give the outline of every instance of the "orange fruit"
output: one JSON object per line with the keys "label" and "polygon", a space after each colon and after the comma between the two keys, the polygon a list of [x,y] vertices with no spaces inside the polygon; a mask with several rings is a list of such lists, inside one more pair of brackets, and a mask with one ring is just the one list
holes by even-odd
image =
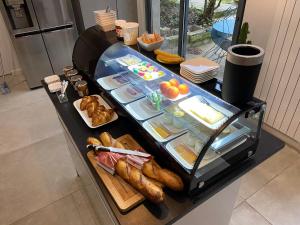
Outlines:
{"label": "orange fruit", "polygon": [[179,89],[176,87],[172,86],[170,87],[169,87],[167,91],[166,96],[171,99],[175,99],[179,94]]}
{"label": "orange fruit", "polygon": [[167,91],[171,86],[170,82],[166,81],[164,81],[160,83],[160,89],[162,94],[166,94]]}
{"label": "orange fruit", "polygon": [[184,95],[189,93],[189,89],[188,85],[184,84],[180,84],[178,87],[180,94]]}
{"label": "orange fruit", "polygon": [[180,83],[177,79],[173,78],[174,79],[169,80],[170,84],[173,86],[178,87]]}

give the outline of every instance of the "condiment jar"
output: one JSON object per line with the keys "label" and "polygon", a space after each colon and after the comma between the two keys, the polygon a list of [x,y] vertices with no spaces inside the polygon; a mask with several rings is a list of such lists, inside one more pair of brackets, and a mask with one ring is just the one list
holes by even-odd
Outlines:
{"label": "condiment jar", "polygon": [[73,66],[66,66],[63,68],[63,72],[65,76],[67,76],[67,72],[71,71],[72,69],[73,71]]}
{"label": "condiment jar", "polygon": [[70,81],[72,80],[70,79],[73,75],[74,76],[78,74],[78,71],[75,69],[74,69],[67,71],[65,77],[66,75],[66,78]]}
{"label": "condiment jar", "polygon": [[70,81],[74,88],[76,89],[75,83],[78,81],[81,81],[82,80],[82,76],[80,75],[76,75],[71,77],[70,76]]}
{"label": "condiment jar", "polygon": [[75,88],[77,91],[79,96],[82,97],[89,95],[88,84],[87,86],[87,81],[83,80],[79,80],[81,81],[77,81],[75,85],[76,88]]}

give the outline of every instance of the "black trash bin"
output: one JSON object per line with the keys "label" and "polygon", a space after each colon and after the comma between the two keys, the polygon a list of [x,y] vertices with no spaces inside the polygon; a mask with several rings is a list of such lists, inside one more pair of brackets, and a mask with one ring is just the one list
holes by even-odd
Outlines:
{"label": "black trash bin", "polygon": [[242,104],[247,102],[252,99],[262,64],[264,55],[264,50],[260,47],[254,45],[242,44],[237,44],[239,45],[234,45],[228,48],[228,52],[226,60],[222,89],[222,98],[226,101],[233,104]]}

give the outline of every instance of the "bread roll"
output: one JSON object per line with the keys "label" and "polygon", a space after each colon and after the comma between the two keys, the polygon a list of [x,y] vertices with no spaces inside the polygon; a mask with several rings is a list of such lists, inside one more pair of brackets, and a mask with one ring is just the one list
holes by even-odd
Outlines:
{"label": "bread roll", "polygon": [[141,171],[127,163],[124,159],[119,159],[116,165],[116,171],[118,175],[131,185],[137,190],[143,194],[146,198],[155,203],[159,203],[163,201],[164,201],[164,193],[161,187],[160,187],[156,185],[143,175]]}
{"label": "bread roll", "polygon": [[125,149],[125,148],[122,143],[121,143],[113,138],[108,132],[105,132],[101,133],[99,137],[104,146],[109,147],[113,147]]}
{"label": "bread roll", "polygon": [[92,137],[88,137],[87,140],[87,144],[94,145],[102,145],[101,141],[96,138]]}
{"label": "bread roll", "polygon": [[166,186],[167,187],[175,191],[182,191],[184,186],[184,185],[181,178],[179,176],[172,172],[166,169],[162,169],[153,159],[148,162],[144,163],[142,170],[142,173],[147,176],[155,180],[160,182]]}

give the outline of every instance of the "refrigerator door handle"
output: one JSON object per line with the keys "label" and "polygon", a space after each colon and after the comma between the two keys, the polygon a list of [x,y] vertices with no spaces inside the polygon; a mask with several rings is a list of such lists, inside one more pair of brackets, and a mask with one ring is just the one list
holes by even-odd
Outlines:
{"label": "refrigerator door handle", "polygon": [[58,26],[47,28],[41,30],[41,32],[45,33],[48,32],[57,31],[65,29],[72,28],[73,26],[73,24],[71,23],[67,24],[59,26]]}
{"label": "refrigerator door handle", "polygon": [[15,38],[25,37],[37,34],[39,34],[42,32],[39,30],[31,30],[33,31],[25,32],[15,33],[14,35],[14,39]]}

